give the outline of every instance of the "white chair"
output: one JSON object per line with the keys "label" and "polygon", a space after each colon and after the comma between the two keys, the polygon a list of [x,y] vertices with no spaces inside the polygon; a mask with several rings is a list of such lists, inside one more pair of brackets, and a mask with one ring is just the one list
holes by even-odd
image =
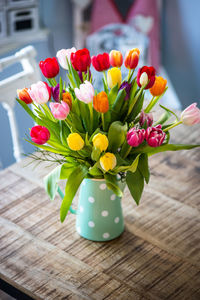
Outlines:
{"label": "white chair", "polygon": [[1,59],[0,60],[0,72],[7,67],[16,63],[21,63],[22,67],[22,71],[5,79],[0,82],[0,102],[6,110],[8,115],[10,126],[12,138],[13,146],[13,153],[16,160],[18,163],[22,157],[21,152],[22,154],[22,148],[19,142],[17,126],[14,111],[14,107],[16,103],[16,90],[25,87],[29,87],[33,83],[40,80],[40,74],[38,65],[35,59],[37,52],[33,46],[27,46],[14,54],[14,55]]}

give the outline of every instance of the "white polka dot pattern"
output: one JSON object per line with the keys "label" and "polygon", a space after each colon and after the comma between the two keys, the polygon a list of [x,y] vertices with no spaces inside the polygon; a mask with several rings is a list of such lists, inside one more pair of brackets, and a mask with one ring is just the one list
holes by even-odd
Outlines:
{"label": "white polka dot pattern", "polygon": [[105,183],[101,183],[103,184],[99,184],[101,185],[99,186],[101,190],[105,190],[106,188],[106,184]]}
{"label": "white polka dot pattern", "polygon": [[107,212],[109,211],[105,210],[101,212],[101,214],[103,217],[107,217],[109,213]]}
{"label": "white polka dot pattern", "polygon": [[89,197],[88,200],[90,203],[94,203],[95,201],[94,197]]}
{"label": "white polka dot pattern", "polygon": [[93,221],[89,221],[88,224],[88,226],[92,228],[95,227],[95,223]]}
{"label": "white polka dot pattern", "polygon": [[114,220],[115,223],[119,223],[120,218],[118,217],[117,216]]}
{"label": "white polka dot pattern", "polygon": [[112,201],[116,199],[116,195],[114,194],[112,194],[110,198]]}
{"label": "white polka dot pattern", "polygon": [[106,232],[106,233],[103,234],[103,238],[105,238],[106,239],[110,237],[110,234]]}

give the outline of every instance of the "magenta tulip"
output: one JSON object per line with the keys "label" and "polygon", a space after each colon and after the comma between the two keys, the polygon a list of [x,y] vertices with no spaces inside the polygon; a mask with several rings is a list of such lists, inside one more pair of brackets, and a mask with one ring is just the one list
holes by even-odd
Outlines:
{"label": "magenta tulip", "polygon": [[153,117],[152,113],[144,113],[144,112],[143,110],[140,114],[140,117],[139,122],[141,127],[146,126],[145,128],[150,127],[152,126],[153,122]]}
{"label": "magenta tulip", "polygon": [[50,137],[50,133],[48,129],[47,128],[43,126],[38,125],[33,127],[32,128],[30,132],[30,135],[33,142],[40,145],[44,144],[48,141]]}
{"label": "magenta tulip", "polygon": [[127,142],[130,146],[134,147],[138,147],[144,140],[145,136],[145,130],[143,129],[137,129],[134,127],[130,129],[127,133]]}
{"label": "magenta tulip", "polygon": [[146,137],[145,137],[147,142],[149,146],[154,147],[156,147],[161,146],[165,138],[166,134],[162,131],[162,126],[160,125],[158,125],[154,127],[148,127],[146,131]]}
{"label": "magenta tulip", "polygon": [[70,108],[66,102],[62,101],[60,102],[62,103],[53,103],[51,102],[50,104],[50,108],[53,115],[56,119],[61,120],[65,120],[70,111]]}

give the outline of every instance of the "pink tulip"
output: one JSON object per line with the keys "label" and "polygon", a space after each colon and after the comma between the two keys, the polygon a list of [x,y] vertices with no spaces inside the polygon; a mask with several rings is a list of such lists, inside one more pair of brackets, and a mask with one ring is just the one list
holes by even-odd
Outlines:
{"label": "pink tulip", "polygon": [[135,147],[139,146],[144,140],[145,136],[145,130],[143,129],[137,129],[134,127],[130,129],[127,133],[127,142],[130,146]]}
{"label": "pink tulip", "polygon": [[70,64],[70,61],[71,53],[75,53],[76,52],[76,48],[74,47],[70,48],[72,49],[62,49],[57,52],[56,56],[60,65],[63,69],[68,70],[68,66],[67,61],[67,59]]}
{"label": "pink tulip", "polygon": [[39,104],[43,104],[48,102],[50,100],[51,96],[51,90],[47,83],[45,82],[39,81],[36,83],[31,85],[30,89],[28,89],[28,92],[30,96],[33,101]]}
{"label": "pink tulip", "polygon": [[52,103],[51,101],[50,106],[50,108],[53,115],[56,119],[61,120],[65,120],[70,111],[70,109],[67,103],[63,101],[60,102],[62,103]]}
{"label": "pink tulip", "polygon": [[199,124],[200,122],[200,110],[197,106],[197,103],[193,103],[184,110],[181,114],[181,120],[184,125],[188,125],[190,126],[195,124]]}
{"label": "pink tulip", "polygon": [[146,126],[145,128],[152,126],[153,122],[153,117],[152,113],[144,113],[144,112],[143,110],[140,114],[140,118],[139,122],[141,127],[143,127],[145,124]]}
{"label": "pink tulip", "polygon": [[48,129],[46,127],[37,125],[37,126],[32,127],[31,132],[30,130],[30,135],[33,142],[37,144],[41,144],[40,145],[44,144],[48,141],[50,137],[50,133]]}
{"label": "pink tulip", "polygon": [[81,101],[87,104],[93,101],[94,93],[94,89],[92,85],[89,81],[85,80],[87,81],[83,81],[85,82],[78,87],[80,88],[75,88],[74,91],[77,98]]}
{"label": "pink tulip", "polygon": [[149,146],[154,147],[156,147],[161,146],[165,138],[165,134],[166,135],[162,130],[162,126],[160,125],[158,125],[154,127],[148,127],[146,131],[146,137],[145,137],[147,142]]}

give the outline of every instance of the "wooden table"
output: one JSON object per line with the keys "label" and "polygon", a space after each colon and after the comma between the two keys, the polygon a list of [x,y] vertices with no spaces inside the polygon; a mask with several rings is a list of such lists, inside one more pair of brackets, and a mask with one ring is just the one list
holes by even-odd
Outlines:
{"label": "wooden table", "polygon": [[[72,300],[79,299],[139,300],[175,299],[185,300],[200,299],[200,209],[200,187],[199,183],[200,159],[200,153],[199,148],[191,151],[171,152],[160,154],[151,158],[151,166],[152,176],[149,184],[145,189],[140,206],[137,207],[126,190],[123,202],[123,210],[125,218],[125,231],[121,237],[110,242],[95,243],[82,238],[75,232],[75,216],[69,214],[63,225],[59,221],[59,209],[60,201],[58,197],[54,202],[50,202],[42,186],[41,176],[49,171],[44,168],[33,172],[30,168],[21,168],[24,163],[16,164],[0,173],[0,272],[2,280],[33,299],[68,299]],[[199,127],[188,128],[181,126],[173,131],[173,141],[180,143],[200,143]]]}

